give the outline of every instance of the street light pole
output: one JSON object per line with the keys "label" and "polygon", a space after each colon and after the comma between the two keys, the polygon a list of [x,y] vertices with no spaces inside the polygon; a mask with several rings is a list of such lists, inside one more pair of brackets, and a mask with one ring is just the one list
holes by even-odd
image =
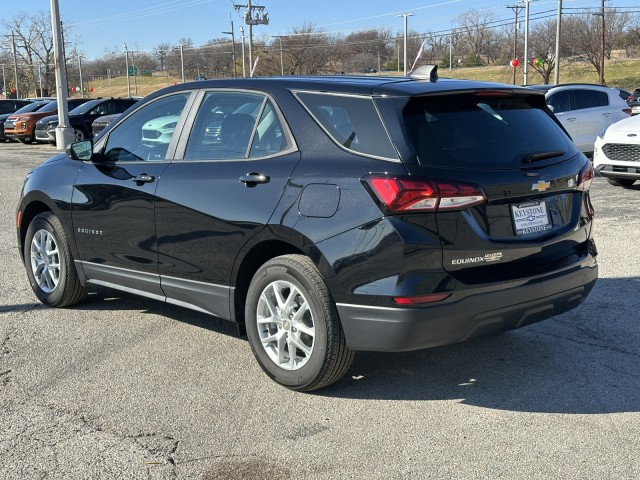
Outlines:
{"label": "street light pole", "polygon": [[528,43],[529,31],[528,33],[529,25],[529,5],[531,0],[523,0],[525,3],[525,27],[524,50],[524,55],[523,78],[523,82],[526,87],[528,84]]}
{"label": "street light pole", "polygon": [[235,42],[234,29],[234,24],[232,20],[231,23],[231,31],[220,32],[222,33],[231,35],[232,39],[232,55],[233,67],[234,71],[233,73],[235,78],[237,77],[236,64]]}
{"label": "street light pole", "polygon": [[124,42],[125,58],[126,70],[127,88],[128,96],[130,99],[131,95],[131,90],[129,73],[128,54],[127,44],[125,43]]}
{"label": "street light pole", "polygon": [[58,0],[50,0],[54,53],[54,62],[56,82],[58,117],[58,125],[56,128],[56,146],[58,150],[64,150],[68,144],[72,143],[74,139],[73,129],[69,127],[68,110],[68,101],[66,85],[66,81],[65,62],[63,50],[60,18]]}
{"label": "street light pole", "polygon": [[83,85],[82,68],[81,56],[79,54],[77,57],[78,61],[79,73],[80,80],[80,84],[81,98],[84,98],[84,89]]}
{"label": "street light pole", "polygon": [[273,37],[279,39],[280,55],[281,76],[284,76],[283,51],[282,40],[282,38],[287,36],[279,35],[275,35]]}
{"label": "street light pole", "polygon": [[182,83],[185,83],[184,63],[184,45],[180,44],[180,48],[181,66],[181,73]]}
{"label": "street light pole", "polygon": [[408,75],[407,74],[407,19],[409,16],[413,16],[413,14],[407,13],[403,13],[405,14],[397,15],[397,17],[403,17],[404,19],[404,66],[403,64],[404,76]]}
{"label": "street light pole", "polygon": [[246,78],[245,54],[245,40],[244,29],[241,25],[240,28],[242,43],[242,70],[243,78]]}

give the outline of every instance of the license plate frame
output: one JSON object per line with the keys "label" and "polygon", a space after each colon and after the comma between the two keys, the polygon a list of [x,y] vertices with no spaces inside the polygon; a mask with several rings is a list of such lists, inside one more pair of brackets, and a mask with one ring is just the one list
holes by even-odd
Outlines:
{"label": "license plate frame", "polygon": [[546,232],[552,228],[546,203],[542,200],[537,201],[532,201],[524,203],[511,205],[511,213],[515,236],[521,236],[529,234]]}

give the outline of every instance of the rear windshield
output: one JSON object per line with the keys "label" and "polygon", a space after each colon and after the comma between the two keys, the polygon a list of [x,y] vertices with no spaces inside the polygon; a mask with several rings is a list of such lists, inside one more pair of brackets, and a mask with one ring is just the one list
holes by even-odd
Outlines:
{"label": "rear windshield", "polygon": [[518,168],[533,161],[574,155],[576,151],[570,139],[544,110],[532,106],[528,97],[464,94],[456,95],[418,97],[411,100],[405,108],[403,115],[409,138],[421,164],[436,166],[487,168]]}

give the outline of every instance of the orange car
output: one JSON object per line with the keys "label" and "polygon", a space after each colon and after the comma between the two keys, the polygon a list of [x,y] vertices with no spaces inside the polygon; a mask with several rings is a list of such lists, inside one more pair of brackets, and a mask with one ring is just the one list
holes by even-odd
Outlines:
{"label": "orange car", "polygon": [[[37,111],[9,116],[5,121],[4,126],[5,135],[7,139],[16,139],[24,143],[31,143],[35,141],[35,127],[38,120],[46,116],[57,114],[57,101],[54,100]],[[69,110],[91,99],[88,98],[76,98],[68,100],[68,106]]]}

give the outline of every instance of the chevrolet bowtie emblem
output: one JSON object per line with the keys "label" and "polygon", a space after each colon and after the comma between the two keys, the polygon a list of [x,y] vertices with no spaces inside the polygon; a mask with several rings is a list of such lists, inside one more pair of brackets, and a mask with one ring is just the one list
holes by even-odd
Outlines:
{"label": "chevrolet bowtie emblem", "polygon": [[543,192],[550,188],[551,184],[548,182],[542,180],[532,185],[531,189],[534,190],[538,190],[539,192]]}

